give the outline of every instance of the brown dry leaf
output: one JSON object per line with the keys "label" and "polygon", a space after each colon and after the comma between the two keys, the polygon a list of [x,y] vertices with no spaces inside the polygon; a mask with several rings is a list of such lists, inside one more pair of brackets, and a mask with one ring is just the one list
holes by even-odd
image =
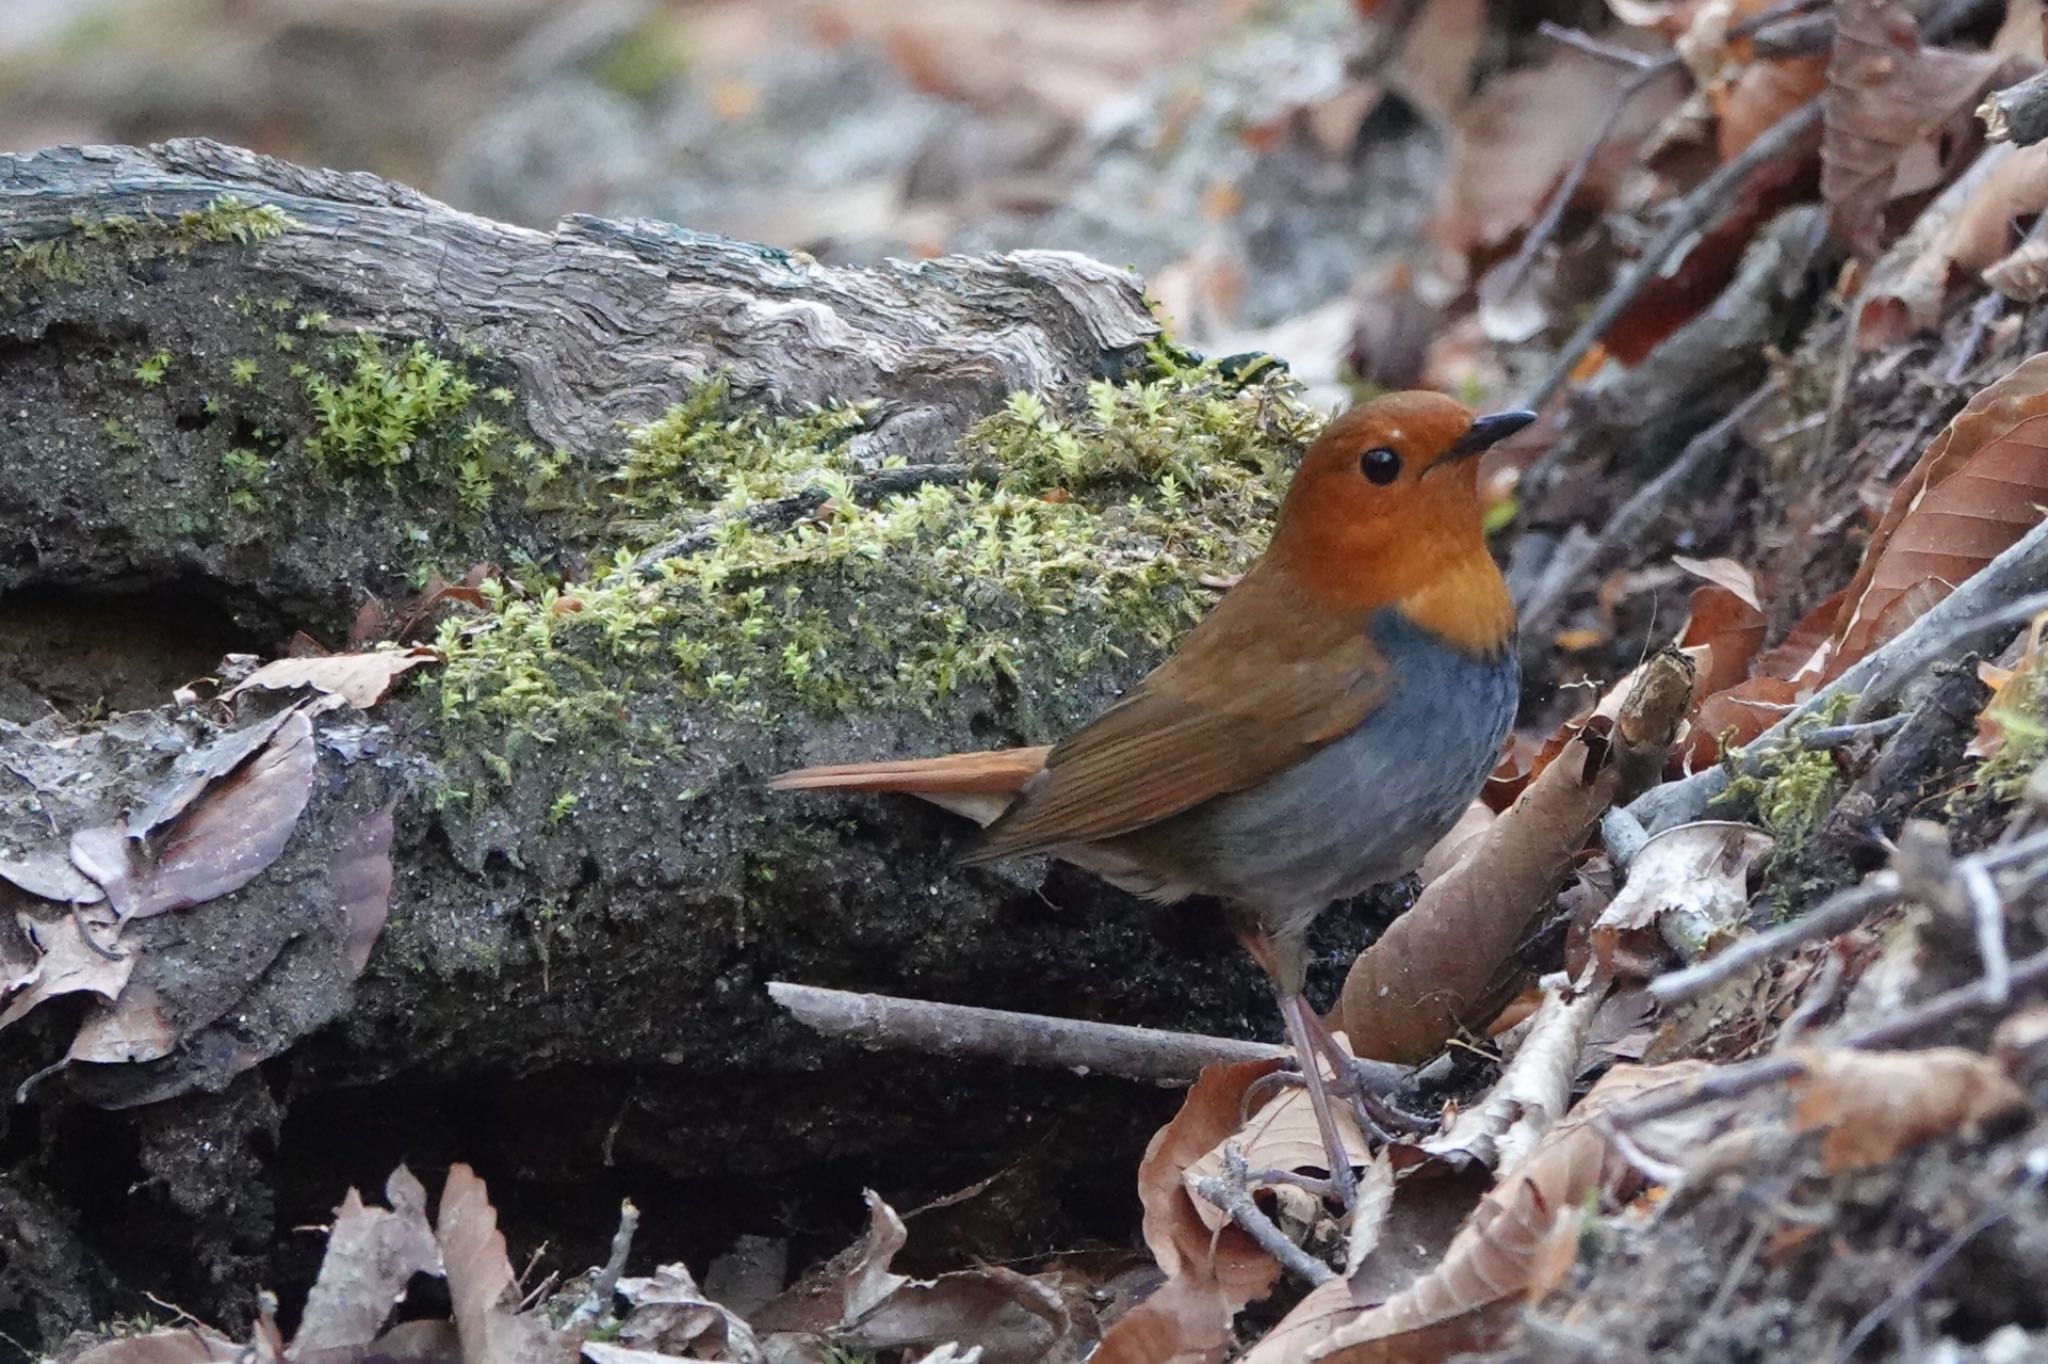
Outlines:
{"label": "brown dry leaf", "polygon": [[345,950],[353,974],[360,975],[387,920],[394,870],[390,856],[395,799],[365,816],[355,829],[337,840],[329,865],[328,880],[347,920]]}
{"label": "brown dry leaf", "polygon": [[1422,1150],[1441,1159],[1461,1155],[1492,1169],[1512,1168],[1535,1147],[1567,1110],[1581,1054],[1593,1020],[1608,991],[1603,985],[1572,994],[1562,989],[1548,989],[1527,1033],[1500,1077],[1484,1099],[1459,1111],[1437,1135],[1422,1143]]}
{"label": "brown dry leaf", "polygon": [[438,1209],[436,1233],[465,1364],[555,1364],[564,1350],[543,1318],[514,1312],[513,1292],[515,1279],[484,1182],[464,1163],[451,1166]]}
{"label": "brown dry leaf", "polygon": [[1548,1290],[1567,1268],[1576,1213],[1594,1194],[1611,1194],[1635,1180],[1634,1168],[1610,1146],[1593,1121],[1602,1111],[1698,1072],[1697,1062],[1670,1067],[1617,1066],[1484,1196],[1432,1272],[1396,1296],[1345,1323],[1329,1316],[1332,1329],[1323,1341],[1300,1340],[1296,1357],[1341,1364],[1438,1358],[1460,1349],[1481,1348],[1512,1320],[1520,1301]]}
{"label": "brown dry leaf", "polygon": [[1624,791],[1659,767],[1691,701],[1693,670],[1684,658],[1666,652],[1646,662],[1622,707],[1619,721],[1587,726],[1530,785],[1453,870],[1424,890],[1416,905],[1355,961],[1344,982],[1337,1018],[1358,1054],[1412,1064],[1428,1057],[1463,1026],[1485,1022],[1467,1016],[1485,1004],[1499,971],[1532,919],[1548,905],[1602,813]]}
{"label": "brown dry leaf", "polygon": [[1884,209],[1896,199],[1932,188],[1942,178],[1934,145],[1947,125],[1957,122],[1971,109],[2005,61],[1994,53],[1921,48],[1916,20],[1895,0],[1839,0],[1834,7],[1836,34],[1827,74],[1821,189],[1837,236],[1863,258],[1875,257],[1881,247]]}
{"label": "brown dry leaf", "polygon": [[1597,920],[1592,931],[1594,950],[1610,968],[1623,935],[1652,931],[1687,960],[1693,960],[1737,930],[1748,910],[1748,870],[1774,847],[1774,841],[1762,831],[1740,822],[1701,820],[1667,829],[1645,842],[1630,865],[1627,882]]}
{"label": "brown dry leaf", "polygon": [[42,954],[31,981],[0,1015],[0,1029],[10,1025],[46,1000],[67,993],[92,992],[111,1002],[121,994],[138,960],[133,952],[118,952],[112,958],[92,945],[109,946],[118,934],[119,924],[106,909],[94,913],[79,913],[47,922],[22,913],[17,921]]}
{"label": "brown dry leaf", "polygon": [[282,852],[311,793],[316,761],[311,722],[303,712],[293,711],[262,751],[212,789],[204,802],[180,818],[171,831],[156,864],[145,874],[132,917],[147,917],[200,904],[243,887],[270,865]]}
{"label": "brown dry leaf", "polygon": [[286,658],[267,663],[221,696],[225,702],[250,689],[291,690],[310,687],[321,692],[338,695],[358,710],[367,710],[381,700],[397,677],[416,667],[441,661],[440,651],[426,646],[331,655],[314,658]]}
{"label": "brown dry leaf", "polygon": [[1280,1271],[1277,1264],[1234,1226],[1213,1237],[1182,1180],[1186,1169],[1237,1130],[1245,1094],[1253,1083],[1281,1067],[1280,1061],[1251,1061],[1205,1067],[1173,1119],[1152,1138],[1138,1169],[1137,1184],[1143,1210],[1143,1236],[1158,1266],[1170,1278],[1211,1285],[1233,1316],[1239,1308],[1269,1293]]}
{"label": "brown dry leaf", "polygon": [[[1746,594],[1712,579],[1692,592],[1688,620],[1680,633],[1677,648],[1686,649],[1703,648],[1709,650],[1696,683],[1696,692],[1704,698],[1744,681],[1767,633],[1767,619],[1755,600],[1753,584]],[[1715,561],[1739,569],[1732,561]]]}
{"label": "brown dry leaf", "polygon": [[[1451,159],[1434,228],[1439,243],[1462,258],[1499,248],[1534,223],[1547,197],[1594,138],[1625,75],[1611,65],[1573,50],[1560,50],[1541,65],[1515,70],[1492,81],[1462,114],[1453,133]],[[1632,100],[1613,136],[1604,144],[1576,194],[1579,201],[1596,206],[1604,204],[1640,142],[1678,101],[1680,82],[1675,76]]]}
{"label": "brown dry leaf", "polygon": [[1711,584],[1717,585],[1753,610],[1761,610],[1759,595],[1753,576],[1748,569],[1735,560],[1723,556],[1704,560],[1673,554],[1671,561],[1678,568]]}
{"label": "brown dry leaf", "polygon": [[1993,268],[2021,243],[2014,222],[2048,208],[2048,142],[2021,149],[2005,142],[1986,149],[1956,181],[1929,205],[1905,237],[1872,269],[1856,305],[1858,347],[1865,350],[1891,345],[1918,332],[1938,328],[1952,280]]}
{"label": "brown dry leaf", "polygon": [[[197,797],[263,749],[297,711],[288,708],[255,723],[217,736],[212,742],[179,755],[169,776],[125,819],[126,833],[130,839],[143,840],[184,811]],[[81,869],[98,879],[98,874],[81,862]]]}
{"label": "brown dry leaf", "polygon": [[139,899],[139,866],[135,848],[122,825],[103,825],[75,831],[70,840],[69,853],[74,866],[101,887],[116,913],[123,917],[131,915]]}
{"label": "brown dry leaf", "polygon": [[116,1340],[94,1347],[73,1358],[70,1364],[235,1364],[243,1358],[245,1348],[208,1328],[178,1328],[160,1330]]}
{"label": "brown dry leaf", "polygon": [[869,1351],[938,1346],[950,1341],[970,1341],[983,1347],[989,1364],[1028,1364],[1041,1359],[1082,1357],[1099,1333],[1083,1291],[1070,1291],[1057,1272],[1035,1277],[988,1265],[920,1281],[895,1273],[889,1264],[908,1238],[901,1218],[878,1195],[867,1192],[871,1222],[861,1241],[806,1275],[802,1281],[754,1314],[751,1324],[771,1357],[788,1358],[823,1338],[840,1347]]}
{"label": "brown dry leaf", "polygon": [[1117,1320],[1106,1333],[1088,1364],[1217,1364],[1233,1343],[1230,1314],[1210,1287],[1184,1278],[1172,1279]]}
{"label": "brown dry leaf", "polygon": [[177,1034],[165,1013],[155,990],[138,984],[123,991],[115,1003],[96,1006],[74,1038],[66,1057],[71,1061],[106,1064],[135,1063],[158,1059],[170,1054],[178,1042]]}
{"label": "brown dry leaf", "polygon": [[1985,1122],[2026,1105],[2026,1095],[1993,1059],[1962,1048],[1944,1047],[1908,1052],[1873,1053],[1840,1048],[1806,1047],[1795,1051],[1804,1071],[1792,1083],[1797,1096],[1792,1122],[1798,1132],[1827,1131],[1822,1147],[1825,1168],[1831,1172],[1885,1164],[1916,1145],[1960,1131],[1974,1131]]}
{"label": "brown dry leaf", "polygon": [[2048,502],[2048,354],[2032,357],[1973,397],[1928,448],[1899,485],[1852,581],[1836,629],[1827,675],[1835,677],[1878,645],[1881,627],[1895,631],[1908,622],[1886,613],[1902,595],[1931,580],[1937,587],[1936,601],[1977,571],[2039,520],[2041,503]]}
{"label": "brown dry leaf", "polygon": [[691,1358],[718,1358],[738,1364],[754,1364],[763,1357],[753,1331],[739,1316],[706,1297],[684,1264],[676,1263],[659,1266],[653,1276],[620,1278],[617,1290],[631,1306],[617,1336],[627,1346]]}
{"label": "brown dry leaf", "polygon": [[[1197,1193],[1198,1180],[1225,1175],[1225,1147],[1236,1147],[1253,1171],[1327,1173],[1329,1161],[1305,1087],[1291,1086],[1262,1104],[1239,1129],[1229,1134],[1182,1172],[1182,1181],[1192,1199],[1195,1211],[1211,1233],[1231,1225],[1230,1216]],[[1339,1135],[1356,1168],[1370,1162],[1370,1147],[1353,1114],[1341,1108],[1335,1115]],[[1283,1197],[1294,1189],[1277,1183],[1262,1184],[1254,1179],[1252,1188],[1271,1188]],[[1328,1063],[1318,1061],[1325,1074],[1331,1073]]]}
{"label": "brown dry leaf", "polygon": [[1492,825],[1497,817],[1493,808],[1482,799],[1475,799],[1447,833],[1426,853],[1418,869],[1420,884],[1427,886],[1445,874],[1463,858]]}
{"label": "brown dry leaf", "polygon": [[352,1187],[337,1210],[316,1282],[308,1298],[299,1329],[285,1357],[293,1364],[354,1364],[378,1335],[414,1273],[442,1273],[440,1249],[426,1216],[426,1190],[403,1164],[388,1177],[385,1191],[389,1209],[368,1207]]}
{"label": "brown dry leaf", "polygon": [[104,892],[98,884],[80,871],[66,854],[53,848],[28,851],[18,856],[0,857],[0,878],[32,896],[60,903],[93,904],[104,898]]}

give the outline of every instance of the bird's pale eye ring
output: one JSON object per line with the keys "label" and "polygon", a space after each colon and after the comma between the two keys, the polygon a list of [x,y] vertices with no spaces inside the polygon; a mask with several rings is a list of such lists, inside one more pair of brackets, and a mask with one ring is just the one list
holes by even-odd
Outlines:
{"label": "bird's pale eye ring", "polygon": [[1365,477],[1374,484],[1383,485],[1391,483],[1401,472],[1402,460],[1397,451],[1387,447],[1374,447],[1361,455],[1360,466]]}

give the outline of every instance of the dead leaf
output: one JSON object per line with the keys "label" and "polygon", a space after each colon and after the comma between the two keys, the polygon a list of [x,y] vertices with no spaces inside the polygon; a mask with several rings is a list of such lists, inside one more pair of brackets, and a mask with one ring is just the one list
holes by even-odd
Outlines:
{"label": "dead leaf", "polygon": [[1666,653],[1650,659],[1625,697],[1619,722],[1589,724],[1526,789],[1455,868],[1424,890],[1418,902],[1355,961],[1344,982],[1337,1017],[1358,1054],[1407,1063],[1423,1061],[1462,1027],[1486,1021],[1468,1016],[1484,1008],[1504,964],[1534,916],[1550,902],[1602,813],[1630,784],[1651,779],[1645,765],[1658,768],[1691,700],[1693,668],[1679,656]]}
{"label": "dead leaf", "polygon": [[170,774],[126,819],[126,834],[140,841],[182,813],[202,792],[263,749],[296,712],[289,708],[248,726],[222,734],[202,747],[178,755]]}
{"label": "dead leaf", "polygon": [[73,866],[101,887],[116,913],[124,918],[132,914],[139,901],[138,866],[134,848],[124,828],[119,825],[103,825],[75,831],[70,840],[69,851]]}
{"label": "dead leaf", "polygon": [[1938,328],[1953,280],[1991,269],[2020,244],[2015,222],[2048,208],[2048,142],[2021,149],[2003,142],[1988,148],[1923,211],[1909,232],[1872,269],[1855,305],[1857,346],[1865,351],[1893,344],[1919,332]]}
{"label": "dead leaf", "polygon": [[[1212,1233],[1231,1225],[1229,1215],[1199,1194],[1198,1181],[1225,1175],[1225,1147],[1236,1147],[1253,1171],[1328,1173],[1329,1160],[1306,1089],[1299,1085],[1286,1088],[1265,1101],[1237,1128],[1182,1172],[1182,1182],[1191,1196],[1195,1212]],[[1369,1163],[1371,1149],[1353,1114],[1341,1107],[1335,1115],[1339,1135],[1355,1167]],[[1254,1177],[1252,1189],[1266,1188],[1283,1199],[1300,1190],[1280,1182],[1262,1183]],[[1318,1060],[1324,1074],[1333,1074],[1328,1063]]]}
{"label": "dead leaf", "polygon": [[1527,1033],[1497,1082],[1481,1101],[1463,1108],[1436,1135],[1422,1143],[1422,1149],[1438,1159],[1460,1154],[1490,1168],[1507,1169],[1519,1163],[1542,1139],[1568,1108],[1581,1053],[1593,1019],[1607,993],[1605,985],[1573,992],[1563,989],[1548,989]]}
{"label": "dead leaf", "polygon": [[1492,825],[1497,817],[1493,808],[1482,799],[1475,799],[1453,826],[1425,855],[1418,869],[1421,884],[1426,886],[1445,874],[1463,858]]}
{"label": "dead leaf", "polygon": [[441,661],[440,651],[426,646],[329,655],[323,657],[279,659],[263,666],[221,696],[225,702],[250,689],[293,690],[307,687],[340,696],[358,710],[368,710],[383,698],[396,678],[416,667]]}
{"label": "dead leaf", "polygon": [[545,1321],[530,1314],[516,1313],[511,1295],[515,1279],[484,1182],[465,1164],[457,1163],[450,1168],[439,1206],[436,1233],[465,1364],[552,1364],[560,1359],[563,1350]]}
{"label": "dead leaf", "polygon": [[206,800],[174,825],[154,866],[145,874],[131,917],[147,917],[200,904],[243,887],[270,865],[282,852],[310,795],[316,763],[311,722],[303,712],[292,711],[265,748],[209,792]]}
{"label": "dead leaf", "polygon": [[1596,953],[1611,963],[1616,943],[1627,933],[1651,931],[1690,962],[1738,930],[1748,910],[1748,872],[1756,860],[1769,853],[1775,842],[1759,829],[1739,822],[1701,820],[1666,829],[1645,842],[1630,865],[1627,882],[1595,923],[1592,936]]}
{"label": "dead leaf", "polygon": [[1251,1061],[1205,1067],[1173,1119],[1152,1138],[1138,1168],[1137,1185],[1143,1210],[1143,1235],[1156,1263],[1169,1279],[1185,1279],[1211,1288],[1225,1307],[1225,1321],[1247,1303],[1264,1297],[1278,1280],[1279,1266],[1235,1226],[1213,1235],[1182,1179],[1187,1169],[1236,1131],[1245,1095],[1253,1083],[1280,1068],[1280,1061]]}
{"label": "dead leaf", "polygon": [[327,878],[347,923],[345,947],[352,974],[360,975],[388,918],[390,894],[395,876],[390,851],[393,834],[394,800],[364,816],[356,828],[336,840]]}
{"label": "dead leaf", "polygon": [[1594,1121],[1602,1111],[1697,1072],[1697,1064],[1683,1063],[1676,1067],[1617,1066],[1483,1197],[1434,1270],[1404,1291],[1345,1322],[1325,1313],[1331,1328],[1321,1340],[1299,1339],[1293,1357],[1342,1364],[1444,1357],[1458,1350],[1484,1348],[1515,1316],[1513,1308],[1559,1279],[1579,1211],[1595,1194],[1612,1194],[1635,1180],[1635,1170],[1611,1147]]}
{"label": "dead leaf", "polygon": [[403,1164],[389,1176],[385,1189],[389,1209],[368,1207],[351,1187],[336,1213],[316,1282],[308,1298],[299,1329],[286,1355],[292,1364],[354,1364],[376,1338],[414,1273],[442,1274],[441,1251],[426,1217],[426,1190]]}
{"label": "dead leaf", "polygon": [[1231,1316],[1210,1286],[1184,1278],[1174,1278],[1117,1320],[1107,1332],[1088,1364],[1218,1364],[1233,1343]]}
{"label": "dead leaf", "polygon": [[1359,1172],[1355,1199],[1346,1233],[1346,1253],[1343,1273],[1347,1278],[1354,1275],[1378,1246],[1386,1229],[1395,1193],[1396,1177],[1389,1151],[1383,1147]]}
{"label": "dead leaf", "polygon": [[37,849],[12,857],[0,857],[0,878],[32,896],[60,903],[93,904],[104,898],[104,892],[100,886],[81,872],[65,854],[54,849]]}
{"label": "dead leaf", "polygon": [[103,947],[113,942],[120,926],[107,910],[44,921],[22,913],[17,920],[42,953],[33,978],[0,1016],[0,1028],[7,1027],[46,1000],[67,993],[92,992],[110,1001],[118,997],[132,974],[138,958],[130,951],[110,957],[90,944],[84,935],[89,931]]}
{"label": "dead leaf", "polygon": [[70,1364],[237,1364],[243,1357],[244,1347],[207,1328],[178,1328],[159,1330],[108,1342],[94,1347],[74,1357]]}
{"label": "dead leaf", "polygon": [[96,1006],[74,1038],[66,1058],[72,1061],[105,1064],[135,1063],[164,1058],[174,1050],[178,1037],[161,1005],[157,991],[138,984],[123,991],[113,1004]]}
{"label": "dead leaf", "polygon": [[733,1312],[708,1298],[682,1263],[659,1266],[653,1276],[620,1278],[617,1288],[631,1307],[617,1335],[622,1343],[638,1348],[691,1358],[717,1358],[739,1364],[754,1364],[763,1357],[752,1328]]}
{"label": "dead leaf", "polygon": [[[1705,698],[1743,682],[1767,634],[1767,619],[1755,600],[1754,584],[1747,584],[1747,594],[1712,580],[1692,592],[1688,619],[1679,636],[1677,647],[1684,649],[1705,648],[1709,651],[1696,679],[1696,694]],[[1718,561],[1732,568],[1740,568],[1729,561]]]}
{"label": "dead leaf", "polygon": [[[1449,169],[1433,232],[1446,249],[1461,258],[1497,249],[1533,224],[1544,202],[1600,130],[1624,76],[1611,65],[1574,50],[1560,50],[1541,65],[1515,70],[1493,80],[1467,107],[1454,129]],[[1632,159],[1636,147],[1678,101],[1681,83],[1675,76],[1632,99],[1612,135],[1603,145],[1574,197],[1586,207],[1602,206]]]}
{"label": "dead leaf", "polygon": [[1932,1139],[1975,1130],[1988,1121],[2026,1105],[2025,1094],[1993,1059],[1958,1047],[1882,1053],[1809,1046],[1795,1050],[1803,1072],[1791,1082],[1797,1095],[1793,1116],[1795,1131],[1826,1131],[1821,1148],[1826,1170],[1833,1172],[1885,1164],[1910,1149]]}
{"label": "dead leaf", "polygon": [[1827,71],[1821,189],[1837,236],[1864,258],[1875,257],[1881,247],[1884,209],[1893,200],[1931,189],[1943,179],[1935,145],[1945,126],[1962,121],[2005,62],[1997,54],[1922,48],[1915,18],[1894,0],[1840,0],[1834,7],[1836,34]]}
{"label": "dead leaf", "polygon": [[1835,630],[1826,675],[1835,677],[1878,645],[1882,627],[1895,631],[1908,622],[1886,614],[1901,596],[1931,581],[1937,601],[2018,539],[2039,520],[2041,503],[2048,502],[2048,354],[2032,357],[1975,395],[1931,444],[1900,483],[1852,581]]}

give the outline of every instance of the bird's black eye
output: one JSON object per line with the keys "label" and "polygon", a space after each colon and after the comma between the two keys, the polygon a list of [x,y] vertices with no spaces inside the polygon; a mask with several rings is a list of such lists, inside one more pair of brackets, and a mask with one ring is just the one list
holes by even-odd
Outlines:
{"label": "bird's black eye", "polygon": [[1361,459],[1361,468],[1365,477],[1374,484],[1383,485],[1391,483],[1401,472],[1402,460],[1399,454],[1391,448],[1376,447],[1365,452]]}

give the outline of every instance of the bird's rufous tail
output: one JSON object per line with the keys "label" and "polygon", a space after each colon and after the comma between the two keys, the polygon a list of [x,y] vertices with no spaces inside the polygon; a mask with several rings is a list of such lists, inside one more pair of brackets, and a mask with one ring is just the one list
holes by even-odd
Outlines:
{"label": "bird's rufous tail", "polygon": [[816,766],[789,771],[770,779],[769,785],[776,790],[823,790],[853,792],[892,792],[917,796],[985,826],[1004,811],[1026,783],[1043,769],[1047,746],[955,754],[908,760]]}

